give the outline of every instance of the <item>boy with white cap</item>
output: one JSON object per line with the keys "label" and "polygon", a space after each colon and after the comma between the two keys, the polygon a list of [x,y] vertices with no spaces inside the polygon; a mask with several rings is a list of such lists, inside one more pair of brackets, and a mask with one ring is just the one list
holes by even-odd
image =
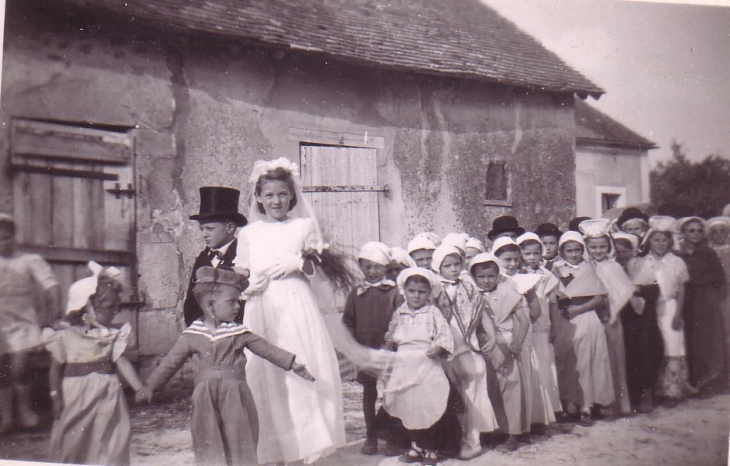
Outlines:
{"label": "boy with white cap", "polygon": [[[343,322],[358,343],[376,349],[380,348],[384,342],[384,337],[394,311],[403,301],[403,297],[399,293],[395,282],[386,278],[386,272],[391,260],[390,249],[386,244],[379,242],[368,242],[360,250],[357,259],[365,281],[350,293],[346,302],[343,317]],[[378,452],[378,441],[377,432],[380,424],[386,424],[382,414],[378,416],[378,422],[376,422],[377,378],[359,370],[356,380],[363,385],[363,409],[366,426],[366,440],[361,452],[367,455],[372,455]],[[386,453],[401,454],[390,438],[386,449]]]}

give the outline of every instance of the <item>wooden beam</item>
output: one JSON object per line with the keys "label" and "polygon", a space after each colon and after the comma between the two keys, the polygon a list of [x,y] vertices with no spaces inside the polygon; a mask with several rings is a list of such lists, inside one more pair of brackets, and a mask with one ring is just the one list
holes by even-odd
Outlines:
{"label": "wooden beam", "polygon": [[38,254],[42,256],[49,262],[77,263],[84,264],[92,260],[101,264],[110,265],[130,266],[134,264],[136,260],[135,254],[127,251],[61,247],[51,246],[44,246],[24,244],[19,244],[18,247],[25,252]]}
{"label": "wooden beam", "polygon": [[11,163],[11,171],[34,173],[50,175],[92,179],[99,179],[113,181],[117,181],[119,178],[117,174],[111,173],[107,173],[96,171],[65,169],[56,168],[51,166],[43,166],[23,164]]}
{"label": "wooden beam", "polygon": [[12,123],[11,135],[12,141],[11,148],[14,156],[33,157],[95,161],[100,162],[118,164],[127,164],[133,157],[133,140],[131,134],[30,120],[16,119]]}
{"label": "wooden beam", "polygon": [[292,141],[328,145],[354,147],[381,149],[385,149],[385,138],[380,136],[374,136],[367,133],[361,134],[343,133],[310,129],[294,128],[289,128],[288,136],[288,140]]}

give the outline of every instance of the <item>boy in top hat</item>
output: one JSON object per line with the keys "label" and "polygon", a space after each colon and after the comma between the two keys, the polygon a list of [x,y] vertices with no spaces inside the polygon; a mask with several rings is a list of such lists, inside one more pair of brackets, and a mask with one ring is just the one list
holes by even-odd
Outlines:
{"label": "boy in top hat", "polygon": [[[190,220],[198,220],[206,247],[197,257],[194,264],[183,310],[186,326],[190,326],[196,319],[203,316],[203,312],[193,295],[194,278],[198,269],[205,266],[232,270],[237,248],[236,232],[238,227],[246,226],[247,219],[238,212],[238,205],[240,192],[236,189],[224,187],[207,186],[200,188],[200,210],[198,214],[190,216]],[[243,314],[243,302],[240,310],[235,322],[241,323]]]}
{"label": "boy in top hat", "polygon": [[514,239],[526,232],[525,229],[519,226],[519,224],[516,218],[512,216],[501,216],[494,219],[492,223],[492,228],[487,235],[490,241],[495,241],[498,237],[508,236]]}

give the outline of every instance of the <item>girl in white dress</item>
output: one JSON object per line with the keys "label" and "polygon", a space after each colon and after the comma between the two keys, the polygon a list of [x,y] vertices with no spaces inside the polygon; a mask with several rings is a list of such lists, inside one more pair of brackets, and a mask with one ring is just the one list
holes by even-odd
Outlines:
{"label": "girl in white dress", "polygon": [[238,232],[236,268],[249,277],[250,285],[246,292],[247,300],[243,325],[272,343],[297,355],[299,362],[306,365],[316,380],[313,384],[271,365],[257,357],[250,357],[247,368],[249,384],[259,413],[260,431],[258,457],[261,464],[300,461],[311,463],[344,445],[345,437],[339,365],[333,345],[308,280],[314,273],[313,262],[307,258],[324,252],[325,245],[315,217],[297,185],[298,167],[284,157],[274,161],[256,161],[250,180],[252,184],[250,223]]}

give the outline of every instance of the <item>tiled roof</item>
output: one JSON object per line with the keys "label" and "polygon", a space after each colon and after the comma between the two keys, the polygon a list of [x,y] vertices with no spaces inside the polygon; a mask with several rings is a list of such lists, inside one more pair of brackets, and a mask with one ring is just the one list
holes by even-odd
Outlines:
{"label": "tiled roof", "polygon": [[69,0],[89,8],[101,8],[120,14],[153,21],[161,27],[193,32],[201,32],[260,41],[282,47],[318,52],[374,66],[412,70],[422,73],[468,77],[530,88],[598,96],[604,91],[567,65],[558,57],[490,8],[476,0],[153,0]]}
{"label": "tiled roof", "polygon": [[645,138],[578,98],[575,99],[576,142],[581,145],[622,146],[635,147],[641,150],[653,149],[658,147],[655,143]]}

